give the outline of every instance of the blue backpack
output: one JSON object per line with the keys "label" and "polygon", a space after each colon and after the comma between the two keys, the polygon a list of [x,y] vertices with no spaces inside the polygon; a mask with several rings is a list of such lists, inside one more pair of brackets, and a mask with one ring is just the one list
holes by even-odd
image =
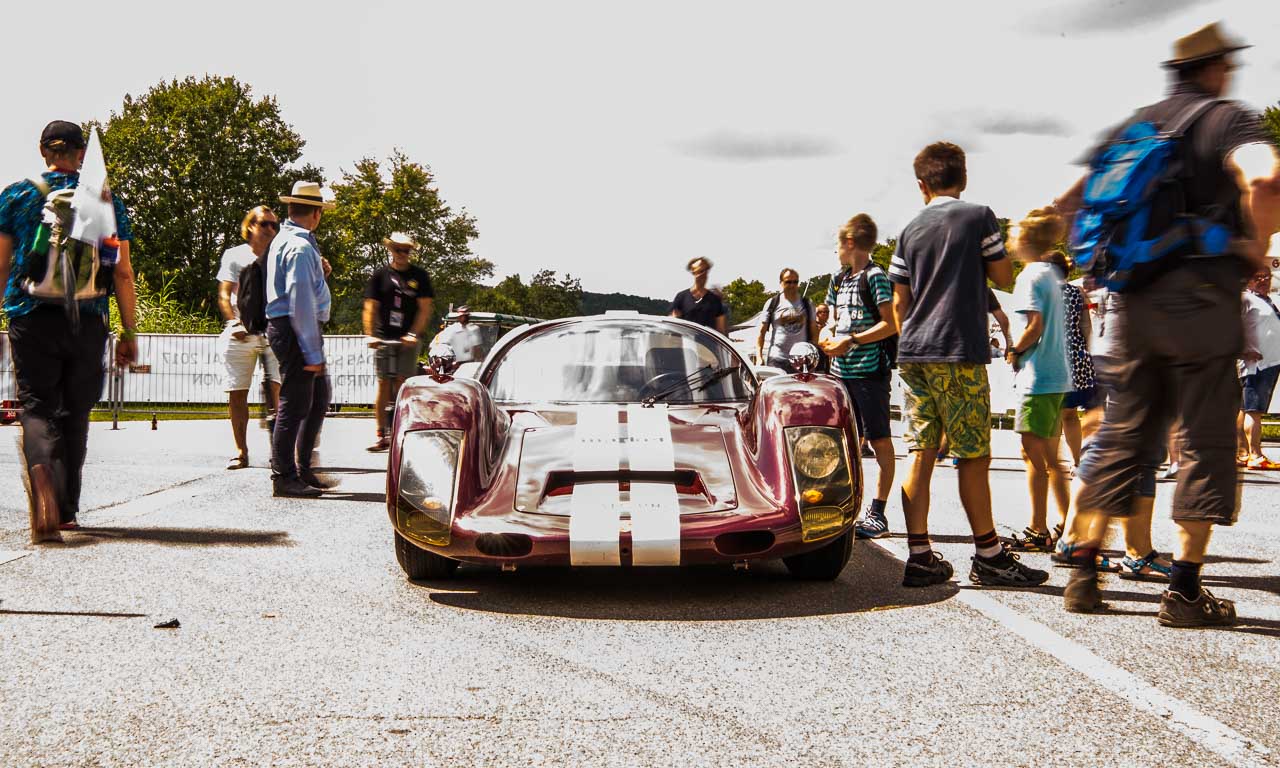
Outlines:
{"label": "blue backpack", "polygon": [[1231,234],[1224,225],[1188,212],[1185,192],[1186,172],[1181,141],[1186,131],[1217,102],[1211,99],[1196,99],[1181,110],[1162,131],[1152,120],[1137,120],[1127,127],[1094,158],[1084,187],[1083,206],[1075,218],[1069,241],[1076,265],[1097,275],[1110,291],[1134,291],[1148,284],[1186,255],[1217,256],[1227,252]]}

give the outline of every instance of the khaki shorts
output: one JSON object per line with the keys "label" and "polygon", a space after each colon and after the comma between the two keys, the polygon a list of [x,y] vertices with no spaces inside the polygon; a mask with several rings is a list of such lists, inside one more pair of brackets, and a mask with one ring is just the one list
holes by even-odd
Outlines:
{"label": "khaki shorts", "polygon": [[377,378],[383,380],[403,379],[416,375],[420,343],[408,344],[389,347],[381,346],[375,349],[375,363]]}
{"label": "khaki shorts", "polygon": [[278,384],[281,380],[277,359],[271,350],[264,334],[248,335],[241,341],[233,338],[229,329],[224,329],[219,342],[224,364],[223,391],[246,391],[250,389],[254,372],[261,356],[266,376],[269,380]]}
{"label": "khaki shorts", "polygon": [[944,432],[948,437],[950,454],[962,459],[988,457],[990,453],[991,414],[989,385],[986,364],[966,363],[919,363],[901,362],[898,369],[904,386],[904,401],[907,425],[905,437],[909,450],[937,450]]}

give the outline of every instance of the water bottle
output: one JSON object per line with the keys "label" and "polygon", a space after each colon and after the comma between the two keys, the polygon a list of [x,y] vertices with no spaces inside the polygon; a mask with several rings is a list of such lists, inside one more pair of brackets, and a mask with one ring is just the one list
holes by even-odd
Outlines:
{"label": "water bottle", "polygon": [[102,239],[99,249],[99,263],[101,267],[110,268],[114,267],[118,260],[118,253],[120,241],[115,235]]}

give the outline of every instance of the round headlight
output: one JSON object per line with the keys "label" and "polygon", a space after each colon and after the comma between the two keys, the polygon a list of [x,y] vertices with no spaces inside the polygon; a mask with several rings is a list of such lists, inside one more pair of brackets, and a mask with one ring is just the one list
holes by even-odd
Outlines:
{"label": "round headlight", "polygon": [[834,473],[840,465],[841,455],[839,443],[829,435],[819,432],[811,432],[799,438],[796,442],[793,456],[797,470],[807,477],[814,479],[822,479]]}

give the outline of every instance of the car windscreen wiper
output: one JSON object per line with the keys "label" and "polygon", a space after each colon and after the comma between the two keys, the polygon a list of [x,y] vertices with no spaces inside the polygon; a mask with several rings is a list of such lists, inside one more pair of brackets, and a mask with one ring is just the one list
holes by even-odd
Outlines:
{"label": "car windscreen wiper", "polygon": [[703,391],[730,374],[738,370],[739,366],[735,365],[714,368],[710,364],[692,372],[681,381],[642,400],[642,406],[651,407],[657,402],[685,388],[689,389],[691,393]]}

